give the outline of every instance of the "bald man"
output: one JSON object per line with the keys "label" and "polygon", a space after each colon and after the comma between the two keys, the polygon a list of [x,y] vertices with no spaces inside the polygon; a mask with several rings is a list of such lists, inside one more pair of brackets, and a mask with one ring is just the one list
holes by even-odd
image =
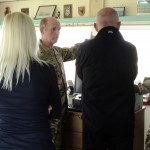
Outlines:
{"label": "bald man", "polygon": [[61,48],[53,45],[57,42],[57,41],[59,37],[61,26],[59,22],[56,18],[52,17],[49,17],[42,19],[40,23],[40,27],[41,37],[39,47],[40,48],[39,57],[49,63],[53,65],[57,76],[59,91],[60,91],[61,101],[62,110],[61,115],[61,120],[56,119],[50,121],[51,131],[52,129],[52,135],[53,141],[56,147],[56,150],[60,150],[62,146],[62,132],[65,122],[67,114],[68,106],[67,97],[66,92],[67,94],[67,89],[65,75],[64,67],[63,62],[64,62],[76,59],[75,58],[75,54],[79,46],[79,44],[77,44],[74,46],[70,48]]}
{"label": "bald man", "polygon": [[95,29],[98,33],[94,38],[81,44],[78,50],[76,59],[77,75],[81,78],[82,82],[82,102],[83,110],[82,114],[83,124],[83,150],[97,150],[95,149],[104,150],[133,150],[134,126],[134,105],[135,101],[134,88],[134,80],[137,74],[137,54],[136,47],[132,44],[124,40],[124,39],[119,30],[121,24],[119,20],[117,12],[112,8],[107,7],[100,10],[97,14],[96,21],[94,24]]}

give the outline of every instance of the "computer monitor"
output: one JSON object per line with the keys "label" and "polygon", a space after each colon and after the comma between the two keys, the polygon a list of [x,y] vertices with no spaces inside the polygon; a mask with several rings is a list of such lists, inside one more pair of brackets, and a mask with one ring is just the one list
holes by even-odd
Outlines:
{"label": "computer monitor", "polygon": [[74,92],[77,93],[82,93],[82,81],[78,76],[76,72],[75,77],[74,88]]}

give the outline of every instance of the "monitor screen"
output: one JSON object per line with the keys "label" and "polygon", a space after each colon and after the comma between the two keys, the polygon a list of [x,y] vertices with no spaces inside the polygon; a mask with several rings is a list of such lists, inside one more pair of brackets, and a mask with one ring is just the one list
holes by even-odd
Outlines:
{"label": "monitor screen", "polygon": [[77,76],[79,75],[75,74],[75,78],[74,87],[74,92],[77,93],[82,93],[82,80]]}

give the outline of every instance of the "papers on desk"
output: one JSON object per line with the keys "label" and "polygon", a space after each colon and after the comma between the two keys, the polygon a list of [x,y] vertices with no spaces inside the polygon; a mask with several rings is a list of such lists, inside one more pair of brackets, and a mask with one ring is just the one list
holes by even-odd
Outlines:
{"label": "papers on desk", "polygon": [[68,108],[70,109],[79,110],[77,111],[82,111],[82,97],[81,93],[74,93],[73,95],[75,96],[71,96],[72,98],[71,99],[71,103],[69,103]]}

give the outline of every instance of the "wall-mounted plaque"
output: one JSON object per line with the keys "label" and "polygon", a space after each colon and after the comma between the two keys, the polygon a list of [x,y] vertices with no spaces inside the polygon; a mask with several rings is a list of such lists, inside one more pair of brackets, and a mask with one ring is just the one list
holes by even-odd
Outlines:
{"label": "wall-mounted plaque", "polygon": [[6,9],[5,10],[4,15],[6,15],[10,13],[11,13],[10,7],[8,6],[4,8]]}
{"label": "wall-mounted plaque", "polygon": [[29,15],[29,8],[21,8],[21,12],[25,13],[25,14]]}
{"label": "wall-mounted plaque", "polygon": [[78,7],[78,13],[81,17],[82,16],[85,14],[85,6],[81,6],[83,7]]}
{"label": "wall-mounted plaque", "polygon": [[69,5],[64,5],[64,18],[72,18],[72,4],[67,4]]}

